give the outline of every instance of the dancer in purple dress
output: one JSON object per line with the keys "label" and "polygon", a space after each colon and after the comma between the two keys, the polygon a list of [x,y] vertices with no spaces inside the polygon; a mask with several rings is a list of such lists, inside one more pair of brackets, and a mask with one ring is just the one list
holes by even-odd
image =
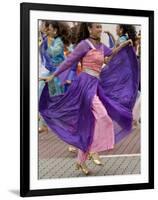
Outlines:
{"label": "dancer in purple dress", "polygon": [[[42,42],[39,49],[41,65],[39,70],[40,76],[44,77],[48,77],[49,76],[54,72],[55,72],[58,67],[62,62],[65,58],[64,53],[64,47],[69,45],[69,39],[68,41],[69,32],[70,28],[68,24],[64,22],[52,21],[42,21],[41,27],[40,29],[42,38],[43,38]],[[63,72],[61,77],[55,77],[49,84],[49,91],[51,95],[55,95],[60,94],[64,92],[64,88],[62,85]],[[45,132],[49,132],[47,126],[44,121],[40,116],[39,118],[39,133]],[[45,84],[44,81],[40,81],[39,84],[39,98]]]}
{"label": "dancer in purple dress", "polygon": [[[123,24],[118,24],[116,27],[116,33],[118,37],[118,38],[116,41],[113,35],[108,31],[104,31],[104,33],[107,33],[109,37],[109,42],[111,47],[118,46],[122,43],[128,40],[129,39],[131,39],[133,44],[133,47],[136,53],[139,65],[139,69],[140,67],[140,55],[139,57],[140,51],[138,51],[138,48],[140,48],[140,35],[137,36],[135,26],[131,25]],[[140,113],[141,96],[140,87],[140,80],[139,83],[137,98],[135,104],[133,108],[133,128],[135,128],[139,127]],[[140,69],[139,70],[140,72]]]}
{"label": "dancer in purple dress", "polygon": [[[64,141],[78,148],[78,153],[76,165],[77,169],[81,169],[84,174],[88,174],[89,170],[86,165],[86,161],[89,156],[95,163],[100,165],[101,161],[97,152],[108,150],[113,148],[115,143],[119,141],[131,131],[132,119],[132,109],[136,99],[138,84],[138,66],[136,56],[132,47],[128,46],[132,40],[128,40],[112,50],[100,42],[100,38],[102,30],[102,26],[100,24],[90,23],[81,23],[78,40],[78,44],[74,50],[64,62],[60,66],[57,71],[53,73],[50,77],[44,78],[46,84],[42,92],[39,104],[39,110],[48,126]],[[48,90],[48,82],[70,67],[76,62],[82,60],[83,71],[78,75],[72,83],[66,93],[56,96],[50,96]],[[111,59],[104,69],[102,69],[105,57],[111,57]]]}

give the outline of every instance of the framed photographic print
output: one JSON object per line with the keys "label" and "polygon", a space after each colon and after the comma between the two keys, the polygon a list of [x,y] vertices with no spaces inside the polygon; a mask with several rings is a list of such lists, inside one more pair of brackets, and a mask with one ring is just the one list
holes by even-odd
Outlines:
{"label": "framed photographic print", "polygon": [[154,12],[145,10],[115,9],[111,8],[45,4],[21,3],[20,7],[21,17],[21,101],[21,129],[20,146],[21,150],[20,159],[20,195],[24,197],[30,196],[101,192],[146,189],[154,189]]}

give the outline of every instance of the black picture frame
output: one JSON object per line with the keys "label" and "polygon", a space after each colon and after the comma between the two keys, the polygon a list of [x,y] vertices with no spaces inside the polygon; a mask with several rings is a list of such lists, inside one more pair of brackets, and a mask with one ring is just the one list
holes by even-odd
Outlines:
{"label": "black picture frame", "polygon": [[[24,197],[33,196],[56,195],[66,194],[85,193],[101,192],[118,191],[131,190],[150,189],[154,189],[154,11],[142,10],[119,9],[98,7],[89,7],[66,5],[37,4],[33,3],[20,3],[20,24],[21,28],[20,35],[20,96],[20,196]],[[84,13],[101,14],[107,14],[127,16],[131,16],[148,17],[149,21],[149,56],[149,81],[148,85],[149,89],[149,114],[148,118],[149,122],[149,167],[148,165],[149,173],[149,183],[142,183],[117,185],[99,186],[91,186],[83,187],[51,189],[43,189],[31,190],[30,187],[30,139],[29,130],[30,124],[29,120],[30,112],[29,110],[30,106],[30,62],[30,51],[29,53],[30,45],[30,38],[29,34],[30,28],[30,11],[33,10],[53,11],[68,12]]]}

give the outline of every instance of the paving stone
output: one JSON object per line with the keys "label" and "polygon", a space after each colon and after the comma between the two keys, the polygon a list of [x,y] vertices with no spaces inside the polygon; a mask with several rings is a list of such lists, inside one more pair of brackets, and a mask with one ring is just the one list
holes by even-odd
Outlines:
{"label": "paving stone", "polygon": [[[75,165],[77,153],[72,153],[68,151],[68,145],[62,141],[53,133],[50,131],[47,133],[43,133],[39,134],[39,138],[38,139],[39,143],[38,148],[38,155],[39,159],[38,166],[38,175],[39,179],[59,178],[78,177],[84,177],[85,175],[80,171],[75,169]],[[119,143],[115,145],[115,147],[113,150],[101,152],[99,153],[104,157],[100,158],[102,159],[103,166],[98,166],[94,164],[91,160],[86,161],[88,167],[91,171],[91,174],[88,176],[104,176],[113,175],[136,174],[140,174],[140,161],[141,163],[140,154],[140,127],[136,127],[138,128],[132,131],[134,132],[130,134]],[[129,154],[129,156],[124,156],[125,154]],[[120,154],[120,156],[114,156]],[[135,155],[131,155],[134,153]]]}

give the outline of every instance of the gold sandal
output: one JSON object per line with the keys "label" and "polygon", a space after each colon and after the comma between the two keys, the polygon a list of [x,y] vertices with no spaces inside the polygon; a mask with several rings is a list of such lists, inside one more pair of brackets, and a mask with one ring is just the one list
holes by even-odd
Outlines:
{"label": "gold sandal", "polygon": [[100,158],[98,153],[90,153],[89,152],[88,159],[93,161],[96,165],[103,165]]}
{"label": "gold sandal", "polygon": [[68,151],[72,153],[76,153],[77,151],[78,150],[74,147],[70,145],[68,148]]}
{"label": "gold sandal", "polygon": [[88,168],[87,167],[85,163],[79,164],[81,163],[76,163],[76,169],[78,170],[82,169],[80,170],[86,175],[88,175],[90,173]]}
{"label": "gold sandal", "polygon": [[39,127],[38,132],[39,133],[44,133],[42,132],[48,133],[48,127],[46,126],[41,126],[43,127]]}

